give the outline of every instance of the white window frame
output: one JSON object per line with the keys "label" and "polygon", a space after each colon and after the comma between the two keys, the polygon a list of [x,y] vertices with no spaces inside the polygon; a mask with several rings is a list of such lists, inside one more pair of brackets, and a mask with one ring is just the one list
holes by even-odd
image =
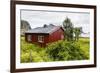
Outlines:
{"label": "white window frame", "polygon": [[32,41],[32,35],[27,35],[27,39],[29,42]]}
{"label": "white window frame", "polygon": [[38,35],[38,42],[43,43],[44,41],[44,36],[40,35]]}

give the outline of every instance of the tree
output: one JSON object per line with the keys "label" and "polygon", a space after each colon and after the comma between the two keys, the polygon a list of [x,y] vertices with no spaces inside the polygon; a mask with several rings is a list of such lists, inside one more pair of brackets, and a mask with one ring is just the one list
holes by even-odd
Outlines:
{"label": "tree", "polygon": [[79,36],[82,32],[82,27],[75,27],[74,30],[75,37],[75,41],[78,41],[79,40]]}
{"label": "tree", "polygon": [[71,21],[67,16],[63,23],[64,33],[65,40],[66,38],[68,41],[72,41],[73,39],[73,25]]}

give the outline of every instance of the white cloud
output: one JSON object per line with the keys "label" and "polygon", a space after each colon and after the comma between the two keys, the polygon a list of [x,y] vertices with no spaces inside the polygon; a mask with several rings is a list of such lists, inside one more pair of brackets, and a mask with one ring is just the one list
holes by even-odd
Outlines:
{"label": "white cloud", "polygon": [[90,23],[90,14],[88,13],[81,13],[67,12],[58,12],[44,11],[34,11],[22,10],[21,13],[21,19],[24,20],[28,21],[30,24],[32,28],[43,26],[45,24],[50,24],[51,23],[57,25],[61,25],[66,17],[66,16],[71,19],[71,20],[75,27],[82,27],[84,32],[89,32],[90,27],[89,29]]}

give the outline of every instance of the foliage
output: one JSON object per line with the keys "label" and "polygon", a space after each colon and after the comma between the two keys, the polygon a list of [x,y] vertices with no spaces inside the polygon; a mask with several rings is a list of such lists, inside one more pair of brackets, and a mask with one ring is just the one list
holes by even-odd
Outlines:
{"label": "foliage", "polygon": [[33,62],[38,62],[49,61],[49,60],[46,54],[45,49],[33,44],[25,42],[24,37],[21,37],[21,61],[22,63],[26,62],[24,63]]}
{"label": "foliage", "polygon": [[64,33],[65,40],[66,38],[68,41],[72,41],[73,39],[73,25],[70,19],[66,17],[66,18],[63,23]]}
{"label": "foliage", "polygon": [[89,43],[89,38],[79,38],[79,41],[75,42],[79,45],[80,45],[80,50],[81,48],[84,52],[84,54],[87,58],[88,59],[89,59],[89,55],[90,49],[89,51],[90,45],[89,47],[90,41]]}
{"label": "foliage", "polygon": [[62,61],[66,60],[64,61],[69,60],[79,60],[88,59],[88,58],[85,54],[84,56],[84,52],[81,48],[80,50],[80,47],[77,43],[69,42],[65,40],[66,41],[59,41],[49,45],[47,49],[46,49],[49,56],[53,61]]}
{"label": "foliage", "polygon": [[71,42],[72,41],[62,40],[52,43],[49,43],[47,47],[43,48],[44,47],[40,47],[37,45],[25,42],[25,38],[23,37],[21,37],[21,63],[37,62],[42,62],[57,61],[61,61],[76,60],[80,60],[89,59],[89,38],[80,38],[79,41],[75,42],[77,41],[73,41]]}
{"label": "foliage", "polygon": [[73,28],[73,31],[75,35],[75,41],[78,41],[79,40],[79,36],[82,32],[82,27],[77,27]]}

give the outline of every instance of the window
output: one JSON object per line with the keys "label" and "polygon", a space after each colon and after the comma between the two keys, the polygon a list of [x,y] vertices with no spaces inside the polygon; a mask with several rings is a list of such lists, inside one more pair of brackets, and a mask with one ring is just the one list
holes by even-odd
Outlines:
{"label": "window", "polygon": [[29,42],[31,41],[32,37],[31,35],[28,35],[27,38]]}
{"label": "window", "polygon": [[38,38],[38,42],[39,42],[43,43],[44,39],[44,37],[39,35]]}

